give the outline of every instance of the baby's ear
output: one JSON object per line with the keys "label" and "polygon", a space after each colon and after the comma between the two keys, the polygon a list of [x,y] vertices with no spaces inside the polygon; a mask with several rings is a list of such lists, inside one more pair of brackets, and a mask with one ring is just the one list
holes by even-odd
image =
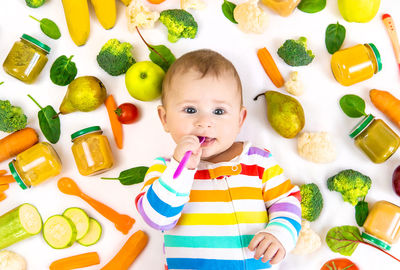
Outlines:
{"label": "baby's ear", "polygon": [[247,116],[247,111],[246,107],[242,106],[241,108],[239,118],[240,116],[239,123],[239,128],[241,128]]}
{"label": "baby's ear", "polygon": [[164,129],[168,134],[169,132],[169,131],[167,127],[166,114],[166,110],[164,106],[160,105],[157,108],[158,113],[159,117]]}

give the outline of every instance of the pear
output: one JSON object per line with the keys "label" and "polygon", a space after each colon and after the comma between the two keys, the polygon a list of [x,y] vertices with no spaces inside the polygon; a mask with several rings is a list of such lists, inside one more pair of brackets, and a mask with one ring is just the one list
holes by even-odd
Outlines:
{"label": "pear", "polygon": [[107,96],[107,93],[104,84],[97,78],[93,76],[84,76],[75,78],[68,86],[68,89],[62,102],[59,109],[61,114],[66,114],[77,111],[87,112],[92,111],[96,109],[102,104],[103,104]]}
{"label": "pear", "polygon": [[254,100],[256,100],[259,96],[264,95],[266,99],[267,107],[267,116],[268,120],[277,133],[286,138],[292,138],[296,136],[303,128],[305,124],[304,110],[299,102],[294,98],[276,91],[266,91],[266,92],[255,97]]}

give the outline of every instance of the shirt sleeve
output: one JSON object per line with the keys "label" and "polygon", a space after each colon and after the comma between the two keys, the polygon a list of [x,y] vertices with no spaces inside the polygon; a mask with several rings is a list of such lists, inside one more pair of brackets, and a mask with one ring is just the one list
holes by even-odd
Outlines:
{"label": "shirt sleeve", "polygon": [[185,167],[179,177],[173,180],[173,175],[177,168],[179,163],[173,159],[168,162],[162,158],[157,158],[149,168],[146,174],[143,187],[141,191],[137,196],[135,201],[137,210],[147,224],[153,228],[160,230],[170,230],[175,226],[179,219],[184,206],[189,200],[189,196],[193,182],[196,170],[189,170]]}
{"label": "shirt sleeve", "polygon": [[301,207],[300,202],[301,200],[299,187],[292,184],[290,180],[284,175],[283,170],[277,163],[273,157],[271,155],[263,158],[264,170],[262,178],[263,188],[263,197],[269,216],[269,222],[266,227],[262,232],[266,232],[275,236],[283,245],[287,254],[295,247],[301,227]]}

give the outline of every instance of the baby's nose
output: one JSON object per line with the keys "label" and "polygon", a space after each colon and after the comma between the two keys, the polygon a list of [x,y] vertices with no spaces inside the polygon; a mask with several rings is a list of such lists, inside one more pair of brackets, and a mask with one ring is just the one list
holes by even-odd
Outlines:
{"label": "baby's nose", "polygon": [[196,120],[195,122],[195,126],[198,127],[205,128],[209,128],[213,126],[213,121],[211,117],[205,116],[199,116]]}

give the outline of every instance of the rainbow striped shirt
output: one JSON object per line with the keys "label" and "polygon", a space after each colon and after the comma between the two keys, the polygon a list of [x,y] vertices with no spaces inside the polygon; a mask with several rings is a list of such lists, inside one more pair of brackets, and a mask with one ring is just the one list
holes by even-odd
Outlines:
{"label": "rainbow striped shirt", "polygon": [[157,158],[146,174],[142,191],[136,198],[136,207],[146,223],[150,226],[163,232],[166,260],[169,269],[205,269],[209,270],[234,269],[268,269],[272,265],[254,259],[254,254],[247,247],[254,235],[261,231],[271,233],[284,245],[287,255],[295,246],[301,226],[300,192],[298,187],[291,184],[290,180],[285,177],[282,169],[275,161],[268,150],[255,147],[246,141],[243,147],[243,153],[230,161],[215,164],[201,161],[197,170],[184,169],[177,179],[172,178],[179,163],[174,160],[168,161],[162,158]]}

